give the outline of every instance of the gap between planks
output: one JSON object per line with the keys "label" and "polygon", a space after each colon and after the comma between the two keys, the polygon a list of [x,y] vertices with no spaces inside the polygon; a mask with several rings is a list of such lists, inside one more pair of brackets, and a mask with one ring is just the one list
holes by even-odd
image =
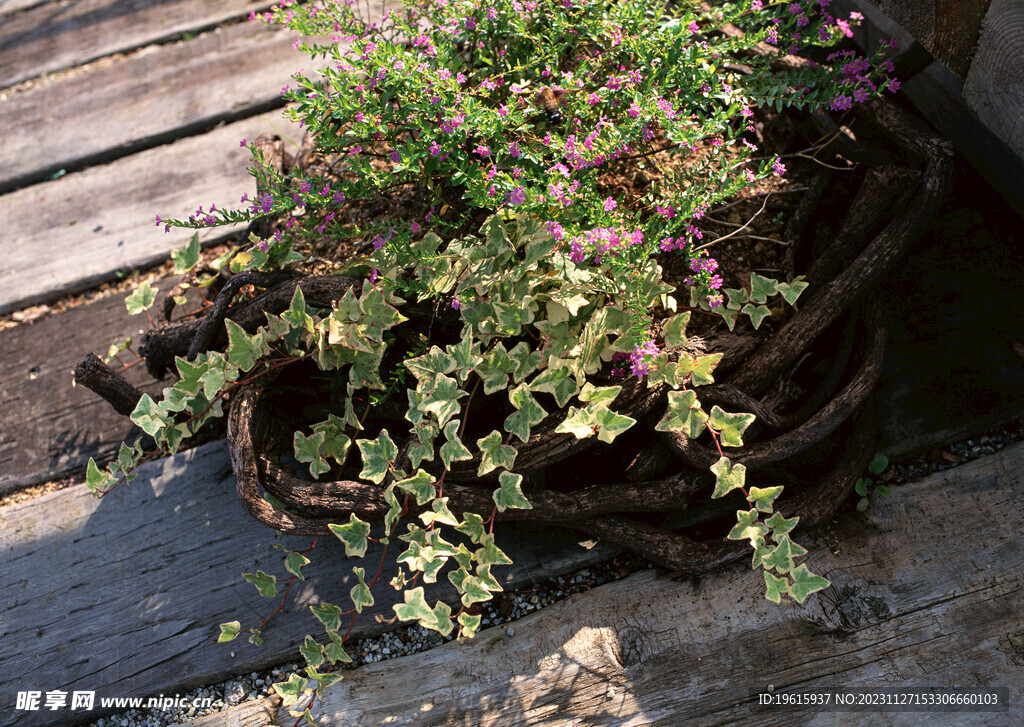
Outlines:
{"label": "gap between planks", "polygon": [[[845,512],[825,534],[797,538],[810,549],[808,566],[832,579],[833,587],[812,597],[805,606],[778,606],[763,599],[763,577],[741,564],[687,583],[660,579],[649,571],[574,596],[514,623],[482,630],[469,644],[448,643],[430,651],[345,671],[343,681],[329,689],[313,711],[322,725],[547,725],[813,724],[896,725],[918,724],[1016,726],[1024,723],[1024,629],[1018,616],[1024,606],[1024,540],[1016,516],[1024,502],[1024,442],[985,458],[892,490],[891,496],[874,500],[866,515]],[[1011,707],[1004,713],[846,713],[799,708],[755,709],[759,692],[836,692],[846,688],[1009,687]],[[296,719],[267,699],[194,721],[195,727],[229,724],[235,710],[264,710],[250,727],[287,726]]]}

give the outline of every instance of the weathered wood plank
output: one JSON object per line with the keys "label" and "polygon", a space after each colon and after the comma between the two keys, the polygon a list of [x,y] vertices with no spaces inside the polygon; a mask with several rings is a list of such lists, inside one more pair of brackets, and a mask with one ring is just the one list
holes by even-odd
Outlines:
{"label": "weathered wood plank", "polygon": [[964,87],[964,98],[983,123],[1024,161],[1024,57],[1024,3],[1019,0],[993,0],[985,19],[978,48],[970,67]]}
{"label": "weathered wood plank", "polygon": [[195,39],[164,46],[157,46],[52,84],[12,95],[0,104],[0,128],[5,128],[4,161],[0,168],[0,191],[37,182],[62,169],[73,170],[98,162],[103,162],[204,130],[221,121],[232,120],[281,105],[279,91],[300,64],[300,55],[290,47],[295,35],[258,23],[241,23],[221,28]]}
{"label": "weathered wood plank", "polygon": [[29,9],[55,0],[0,0],[0,15],[8,14]]}
{"label": "weathered wood plank", "polygon": [[[282,554],[272,548],[276,541],[293,548],[306,548],[309,539],[281,537],[247,517],[236,500],[225,444],[216,442],[143,467],[138,481],[97,501],[83,485],[52,493],[27,503],[0,508],[0,580],[6,585],[0,598],[0,633],[4,646],[0,681],[4,686],[0,725],[60,724],[74,713],[15,712],[13,701],[17,690],[94,690],[98,697],[166,694],[293,659],[304,634],[323,631],[307,608],[322,599],[344,604],[355,579],[336,538],[321,539],[306,579],[293,592],[289,603],[264,631],[265,644],[258,649],[241,639],[229,645],[217,645],[218,624],[236,619],[250,627],[275,608],[278,599],[263,599],[239,576],[242,571],[284,574]],[[521,588],[541,578],[583,567],[608,558],[614,551],[580,542],[564,532],[508,529],[498,542],[517,562],[497,574],[506,589]],[[387,587],[377,590],[378,604],[362,616],[355,638],[382,631],[373,613],[390,614],[395,592]],[[453,596],[451,586],[446,583],[430,587],[432,599]],[[372,549],[360,564],[370,568],[378,562]]]}
{"label": "weathered wood plank", "polygon": [[[130,421],[118,414],[104,401],[83,387],[72,387],[71,369],[90,351],[102,356],[113,341],[134,337],[137,344],[149,324],[145,316],[129,316],[123,303],[124,295],[113,295],[30,324],[0,332],[0,348],[3,352],[3,365],[0,369],[0,400],[5,404],[0,410],[0,495],[16,488],[58,478],[84,467],[89,457],[104,458],[114,455],[120,442],[138,431]],[[158,392],[164,384],[152,381],[142,365],[125,371],[127,381],[151,394]],[[173,281],[166,279],[151,284],[163,294],[173,286]]]}
{"label": "weathered wood plank", "polygon": [[990,0],[868,0],[904,28],[940,61],[961,78],[966,76]]}
{"label": "weathered wood plank", "polygon": [[120,0],[66,0],[35,7],[8,17],[0,27],[0,87],[5,87],[48,72],[82,64],[101,57],[172,39],[184,32],[195,32],[212,27],[227,20],[265,9],[273,4],[264,0],[222,0],[213,4],[202,0],[138,0],[131,2]]}
{"label": "weathered wood plank", "polygon": [[[251,153],[238,142],[276,128],[288,133],[286,124],[277,113],[236,122],[198,137],[193,137],[24,189],[0,197],[0,229],[6,230],[0,264],[0,313],[52,299],[60,295],[79,291],[113,278],[117,270],[153,264],[167,258],[169,249],[183,246],[187,240],[185,233],[165,234],[163,227],[154,225],[154,215],[187,217],[199,204],[236,205],[244,192],[252,193],[252,180],[246,172]],[[207,244],[234,234],[227,228],[213,228],[199,236]]]}
{"label": "weathered wood plank", "polygon": [[[824,537],[801,537],[813,569],[828,575],[834,585],[802,607],[779,607],[762,599],[763,579],[742,564],[694,582],[676,582],[645,573],[580,594],[516,622],[513,635],[503,626],[482,631],[469,645],[448,644],[424,653],[358,668],[330,690],[317,710],[323,725],[523,725],[840,724],[920,724],[924,714],[854,715],[796,707],[756,711],[757,694],[768,690],[805,692],[888,687],[1009,687],[1012,708],[1007,713],[928,713],[928,725],[1019,725],[1024,723],[1024,628],[1019,617],[1024,603],[1024,540],[1016,514],[1024,503],[1024,444],[1016,444],[995,455],[904,487],[873,503],[866,516],[847,512]],[[284,727],[295,721],[282,708],[274,724]]]}

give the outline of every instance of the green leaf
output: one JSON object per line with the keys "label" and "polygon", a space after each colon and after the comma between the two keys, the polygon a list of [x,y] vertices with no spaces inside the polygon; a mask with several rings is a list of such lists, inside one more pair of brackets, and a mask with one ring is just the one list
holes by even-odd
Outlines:
{"label": "green leaf", "polygon": [[772,314],[769,308],[763,305],[755,306],[747,303],[740,312],[747,315],[750,317],[754,329],[757,330],[765,317],[768,317]]}
{"label": "green leaf", "polygon": [[764,277],[754,272],[750,278],[751,288],[750,301],[761,304],[765,303],[768,296],[775,295],[778,284],[777,280]]}
{"label": "green leaf", "polygon": [[793,305],[803,291],[807,288],[809,284],[803,281],[803,276],[798,276],[791,284],[781,283],[777,284],[777,291],[781,294],[788,304]]}
{"label": "green leaf", "polygon": [[170,423],[170,419],[160,411],[158,405],[149,394],[143,394],[135,408],[130,416],[131,421],[137,425],[145,432],[151,436],[156,437],[157,433]]}
{"label": "green leaf", "polygon": [[529,385],[532,391],[548,393],[553,395],[559,407],[564,407],[570,399],[580,391],[579,387],[568,368],[550,366],[536,376]]}
{"label": "green leaf", "polygon": [[[743,305],[750,301],[749,295],[745,289],[731,289],[725,288],[722,292],[726,294],[728,298],[727,310],[735,311],[739,311]],[[720,310],[715,312],[722,312]]]}
{"label": "green leaf", "polygon": [[225,319],[225,323],[229,340],[227,351],[227,358],[230,363],[235,365],[244,371],[248,371],[252,369],[260,358],[269,352],[269,346],[266,340],[266,333],[261,330],[252,336],[248,335],[243,328],[230,319]]}
{"label": "green leaf", "polygon": [[856,510],[859,512],[863,512],[866,511],[870,503],[869,499],[866,497],[861,497],[856,506]]}
{"label": "green leaf", "polygon": [[493,498],[498,510],[503,513],[508,508],[519,509],[532,509],[532,506],[524,496],[521,489],[522,475],[506,472],[501,473],[499,477],[500,488],[494,491]]}
{"label": "green leaf", "polygon": [[636,420],[624,415],[612,411],[606,407],[602,406],[594,412],[595,423],[599,428],[597,435],[599,440],[608,443],[612,443],[617,436],[632,427]]}
{"label": "green leaf", "polygon": [[335,633],[328,633],[331,640],[330,644],[326,645],[325,651],[325,655],[332,665],[339,662],[346,663],[351,663],[352,659],[347,653],[344,648],[342,639]]}
{"label": "green leaf", "polygon": [[694,386],[708,385],[714,383],[712,373],[722,358],[723,352],[696,357],[686,354],[680,356],[679,362],[677,384],[682,385],[689,381]]}
{"label": "green leaf", "polygon": [[879,455],[872,460],[868,466],[868,470],[871,474],[878,475],[882,474],[888,466],[889,462],[888,458],[883,455]]}
{"label": "green leaf", "polygon": [[150,286],[148,281],[144,281],[125,299],[125,303],[127,311],[130,315],[135,315],[143,312],[149,309],[154,302],[157,291]]}
{"label": "green leaf", "polygon": [[469,450],[465,447],[459,438],[457,432],[460,422],[458,419],[450,421],[445,427],[444,432],[447,441],[440,449],[439,453],[446,469],[450,470],[452,462],[472,459],[472,455]]}
{"label": "green leaf", "polygon": [[417,505],[421,506],[433,499],[436,493],[434,486],[435,478],[424,470],[420,469],[413,475],[395,483],[395,487],[403,491],[415,496]]}
{"label": "green leaf", "polygon": [[678,431],[690,438],[696,438],[704,431],[708,416],[703,410],[695,392],[690,390],[668,392],[668,403],[665,414],[655,427],[656,431]]}
{"label": "green leaf", "polygon": [[296,674],[291,674],[287,682],[273,684],[273,688],[282,698],[282,702],[283,706],[288,706],[297,702],[306,687],[307,680]]}
{"label": "green leaf", "polygon": [[403,621],[416,621],[425,628],[436,629],[440,626],[437,617],[425,600],[423,587],[417,587],[404,592],[404,603],[394,605],[393,608],[398,618]]}
{"label": "green leaf", "polygon": [[220,624],[221,632],[217,640],[218,643],[222,643],[231,641],[239,635],[241,629],[240,622],[236,621]]}
{"label": "green leaf", "polygon": [[743,433],[755,419],[755,415],[742,413],[732,414],[727,413],[716,405],[711,409],[708,425],[720,433],[721,446],[739,447],[743,445],[742,438]]}
{"label": "green leaf", "polygon": [[472,615],[465,611],[458,615],[458,622],[460,626],[460,636],[467,639],[473,637],[480,626],[482,618],[482,614]]}
{"label": "green leaf", "polygon": [[522,442],[529,442],[531,427],[544,419],[547,412],[539,405],[525,384],[521,384],[509,393],[509,400],[517,410],[507,417],[504,423],[504,429],[518,436]]}
{"label": "green leaf", "polygon": [[806,554],[806,550],[800,546],[792,542],[788,534],[784,534],[777,540],[777,544],[770,554],[764,558],[764,568],[773,568],[780,573],[787,573],[795,567],[794,558]]}
{"label": "green leaf", "polygon": [[313,425],[313,432],[323,432],[325,436],[324,442],[320,447],[320,451],[324,457],[329,457],[333,459],[340,465],[344,463],[351,444],[350,438],[343,433],[346,421],[331,413],[327,420]]}
{"label": "green leaf", "polygon": [[469,330],[463,332],[463,336],[458,344],[446,346],[446,351],[454,358],[457,374],[457,378],[460,383],[465,383],[469,373],[481,363],[483,359],[480,355],[480,343],[474,339]]}
{"label": "green leaf", "polygon": [[261,596],[269,598],[277,596],[276,579],[274,576],[266,574],[262,570],[258,570],[256,574],[247,573],[243,573],[243,578],[247,581],[255,585]]}
{"label": "green leaf", "polygon": [[353,571],[358,580],[357,585],[352,588],[350,592],[350,596],[357,613],[361,613],[363,609],[374,605],[374,599],[370,589],[365,580],[365,572],[363,568],[359,567],[353,567]]}
{"label": "green leaf", "polygon": [[107,472],[100,470],[94,459],[91,456],[87,465],[87,476],[86,480],[88,488],[95,494],[103,492],[115,483],[116,479]]}
{"label": "green leaf", "polygon": [[256,646],[259,646],[263,644],[263,639],[261,633],[259,629],[253,629],[248,639],[249,643],[250,643]]}
{"label": "green leaf", "polygon": [[446,497],[435,498],[431,504],[431,511],[421,513],[419,517],[427,527],[436,522],[452,526],[458,526],[460,521],[452,514],[447,505],[450,498]]}
{"label": "green leaf", "polygon": [[514,381],[518,383],[522,382],[525,378],[538,369],[543,355],[538,351],[532,351],[526,343],[521,340],[508,354],[515,367],[512,373]]}
{"label": "green leaf", "polygon": [[467,573],[463,572],[456,578],[449,577],[460,593],[463,606],[468,607],[474,603],[490,601],[491,595],[483,586],[477,578]]}
{"label": "green leaf", "polygon": [[326,436],[325,432],[320,431],[307,438],[301,431],[295,431],[293,437],[293,449],[295,458],[300,462],[308,463],[310,472],[314,479],[318,479],[320,475],[330,470],[330,466],[326,462],[320,453],[320,448],[323,444]]}
{"label": "green leaf", "polygon": [[824,589],[832,585],[826,578],[816,575],[810,572],[804,563],[798,567],[790,574],[792,581],[789,586],[789,593],[798,603],[803,604],[807,597],[813,593]]}
{"label": "green leaf", "polygon": [[778,577],[765,570],[764,575],[766,586],[766,599],[776,603],[780,603],[783,594],[787,593],[789,589],[789,581],[784,577]]}
{"label": "green leaf", "polygon": [[179,356],[175,356],[175,365],[179,375],[179,380],[175,383],[173,388],[191,397],[196,397],[202,387],[201,378],[210,368],[209,362],[204,362],[192,363]]}
{"label": "green leaf", "polygon": [[793,530],[799,521],[799,517],[788,519],[784,518],[781,513],[777,512],[764,523],[773,531],[776,538]]}
{"label": "green leaf", "polygon": [[868,497],[869,489],[872,481],[867,478],[858,478],[855,483],[855,488],[856,494],[862,497]]}
{"label": "green leaf", "polygon": [[591,406],[589,408],[600,406],[610,406],[623,388],[621,386],[595,387],[590,382],[586,382],[580,392],[579,397],[581,401],[589,402]]}
{"label": "green leaf", "polygon": [[888,496],[890,493],[888,486],[881,484],[875,486],[874,493],[878,496]]}
{"label": "green leaf", "polygon": [[750,503],[754,505],[757,510],[766,513],[773,513],[773,502],[783,489],[782,485],[773,487],[765,488],[752,487],[749,489],[747,498]]}
{"label": "green leaf", "polygon": [[481,543],[486,533],[483,523],[484,521],[482,516],[472,513],[463,513],[463,521],[456,526],[456,530],[467,535],[474,543]]}
{"label": "green leaf", "polygon": [[312,638],[311,636],[307,635],[302,646],[298,650],[308,665],[314,667],[318,666],[324,662],[323,647]]}
{"label": "green leaf", "polygon": [[417,380],[432,388],[436,379],[440,375],[449,374],[457,368],[457,359],[436,346],[432,346],[428,352],[418,357],[409,359],[404,362],[405,367],[410,371]]}
{"label": "green leaf", "polygon": [[314,326],[312,317],[309,315],[301,287],[297,285],[294,292],[291,300],[289,309],[285,311],[281,314],[281,318],[286,321],[294,328],[305,331],[310,334],[314,334]]}
{"label": "green leaf", "polygon": [[176,250],[169,253],[174,264],[174,270],[175,274],[181,274],[189,272],[197,265],[200,255],[200,246],[198,238],[198,233],[195,233],[190,240],[186,247],[180,250]]}
{"label": "green leaf", "polygon": [[734,540],[749,540],[753,541],[763,537],[767,534],[768,529],[764,524],[759,521],[759,513],[755,508],[748,511],[741,510],[737,511],[737,523],[728,534],[727,539]]}
{"label": "green leaf", "polygon": [[363,467],[359,477],[380,485],[387,474],[389,468],[396,458],[398,453],[398,449],[385,428],[375,440],[356,440],[362,457]]}
{"label": "green leaf", "polygon": [[666,348],[671,348],[680,346],[686,343],[687,339],[685,331],[690,319],[690,312],[688,311],[674,316],[665,321],[662,327],[662,335]]}
{"label": "green leaf", "polygon": [[508,470],[512,470],[517,454],[517,450],[510,446],[502,444],[502,435],[495,430],[485,437],[477,440],[477,445],[481,453],[481,461],[477,472],[478,476],[482,476],[500,467]]}
{"label": "green leaf", "polygon": [[489,532],[481,538],[480,543],[483,546],[475,551],[474,556],[479,566],[502,565],[508,565],[512,564],[512,560],[499,548],[495,545],[495,536]]}
{"label": "green leaf", "polygon": [[508,374],[516,370],[516,365],[509,356],[502,343],[498,342],[487,353],[475,369],[484,385],[484,393],[489,395],[508,386]]}
{"label": "green leaf", "polygon": [[370,525],[351,513],[349,521],[346,525],[328,524],[328,529],[340,539],[344,545],[346,557],[362,557],[366,552],[370,530]]}
{"label": "green leaf", "polygon": [[310,606],[310,609],[328,632],[338,630],[341,624],[340,617],[342,613],[342,609],[338,606],[334,604],[324,602],[319,606]]}
{"label": "green leaf", "polygon": [[420,402],[419,407],[422,411],[434,413],[440,425],[444,426],[447,421],[459,411],[460,407],[458,399],[467,396],[467,392],[460,389],[456,380],[444,375],[437,375],[434,387],[426,397]]}
{"label": "green leaf", "polygon": [[286,570],[304,581],[304,576],[300,570],[311,561],[302,554],[297,552],[289,552],[285,562],[285,566]]}
{"label": "green leaf", "polygon": [[710,467],[711,472],[715,474],[716,478],[716,486],[711,498],[718,498],[722,497],[732,490],[743,487],[745,483],[745,475],[746,469],[744,465],[739,463],[731,467],[730,462],[726,457],[722,457],[715,464]]}

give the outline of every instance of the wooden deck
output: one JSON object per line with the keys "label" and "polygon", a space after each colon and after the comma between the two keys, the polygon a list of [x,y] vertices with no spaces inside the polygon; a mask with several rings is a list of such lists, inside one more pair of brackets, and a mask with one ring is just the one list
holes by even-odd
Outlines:
{"label": "wooden deck", "polygon": [[[287,34],[243,20],[271,3],[246,0],[0,0],[0,250],[0,316],[117,278],[119,273],[159,262],[188,238],[154,225],[154,214],[186,216],[199,204],[231,204],[253,188],[238,141],[272,129],[293,137],[280,115],[279,91],[302,61]],[[276,618],[263,647],[213,644],[221,621],[256,621],[271,609],[239,575],[244,571],[282,572],[276,534],[244,517],[234,497],[224,443],[213,443],[147,466],[136,484],[97,502],[80,484],[19,505],[0,507],[0,645],[0,726],[71,723],[76,714],[15,712],[18,689],[96,690],[99,697],[168,694],[294,658],[299,638],[316,626],[306,607],[320,598],[342,600],[349,587],[321,557],[298,599]],[[743,600],[728,629],[715,625],[702,638],[736,645],[770,627],[783,636],[811,633],[803,617],[766,611],[750,583],[731,574],[692,586],[639,577],[559,608],[560,626],[538,619],[515,629],[548,629],[548,661],[511,658],[521,645],[487,633],[471,649],[500,651],[508,661],[487,671],[486,689],[439,682],[421,688],[452,695],[438,701],[438,714],[475,713],[495,724],[531,704],[539,684],[551,678],[550,693],[577,703],[568,717],[538,702],[530,723],[583,723],[607,709],[608,684],[621,696],[622,723],[644,724],[645,715],[676,723],[657,703],[660,686],[697,667],[668,658],[663,644],[691,643],[678,631],[648,650],[645,639],[663,628],[647,611],[630,612],[631,632],[609,639],[607,614],[623,613],[622,598],[669,605],[687,629],[704,630],[707,604]],[[108,457],[133,428],[89,392],[71,388],[70,370],[88,350],[102,354],[112,340],[138,334],[147,324],[124,313],[122,297],[113,295],[0,333],[0,494],[79,472],[89,457]],[[941,394],[957,357],[939,349],[928,355],[934,366],[925,370],[909,353],[921,345],[912,330],[899,342],[878,400],[907,415],[887,420],[885,447],[894,456],[977,432],[1024,411],[1024,389],[1006,343],[1019,333],[1012,317],[972,328],[971,351],[989,367],[976,371],[978,397],[961,411],[913,410],[907,370]],[[991,640],[988,626],[1005,630],[1006,658],[1019,667],[1020,626],[1004,622],[1005,587],[1022,579],[1008,564],[991,591],[964,591],[943,607],[935,580],[892,595],[892,612],[938,622],[953,609],[995,609],[993,619],[963,633]],[[563,533],[511,530],[508,549],[517,563],[502,576],[508,589],[608,558],[612,551]],[[399,710],[417,724],[412,706],[384,701],[371,685],[378,671],[362,669],[344,689],[351,706],[328,702],[332,724],[375,724],[381,708]],[[788,685],[831,676],[860,658],[857,645],[829,660],[787,663]],[[603,672],[585,654],[624,654],[626,669],[635,645],[637,664],[657,656],[658,666],[631,674]],[[749,662],[733,661],[723,646],[707,678],[719,684],[742,679]],[[725,709],[738,694],[719,689],[719,712],[710,707],[695,721],[750,723],[742,713]],[[978,256],[976,273],[1000,280],[1016,263],[995,253]],[[205,724],[261,724],[263,706],[252,705]],[[857,519],[842,530],[850,548],[900,548],[896,539],[857,540]],[[954,257],[960,240],[936,231],[930,250],[937,260]],[[907,551],[926,558],[943,536],[932,528]],[[888,675],[919,682],[931,667],[907,662]],[[160,388],[139,367],[128,373],[132,382],[150,392]],[[448,646],[428,659],[459,662],[466,654]],[[1018,296],[1008,283],[995,309],[1011,310]],[[589,633],[579,649],[562,649],[577,631]],[[891,517],[913,514],[914,500],[907,496]],[[999,552],[1021,563],[1018,539]],[[863,649],[877,648],[883,630],[864,636]],[[861,682],[868,685],[876,672],[857,660]],[[976,485],[986,498],[999,495],[997,486]],[[997,476],[997,485],[1020,488],[1020,481]],[[377,627],[367,618],[356,634],[369,634]],[[929,319],[931,308],[898,315]],[[1022,675],[1000,662],[994,674]],[[916,641],[900,646],[910,661]],[[837,555],[836,568],[855,568]],[[1008,495],[1004,517],[1016,512]],[[211,244],[231,232],[204,237]]]}

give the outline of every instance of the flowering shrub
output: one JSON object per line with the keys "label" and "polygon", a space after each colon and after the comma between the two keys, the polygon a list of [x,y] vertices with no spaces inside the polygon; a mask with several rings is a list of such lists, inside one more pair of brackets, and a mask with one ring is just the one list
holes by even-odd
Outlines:
{"label": "flowering shrub", "polygon": [[[517,450],[550,415],[560,418],[553,431],[611,443],[636,421],[620,411],[624,377],[667,389],[667,410],[656,428],[698,437],[707,431],[719,451],[714,498],[740,488],[751,505],[728,537],[751,540],[755,567],[764,567],[768,599],[803,599],[829,583],[793,561],[806,552],[788,538],[796,521],[772,512],[781,487],[746,487],[744,465],[730,463],[722,447],[738,447],[754,415],[703,409],[694,388],[711,382],[720,354],[698,355],[684,349],[691,310],[716,311],[732,330],[741,314],[760,327],[773,295],[793,303],[808,283],[752,276],[750,289],[727,289],[695,226],[709,208],[786,169],[780,158],[762,156],[749,135],[755,107],[846,107],[898,86],[889,66],[839,53],[828,66],[784,57],[812,46],[830,46],[850,33],[847,21],[829,15],[829,0],[720,2],[706,12],[693,3],[592,0],[437,0],[386,12],[377,23],[358,18],[351,4],[280,5],[262,16],[326,43],[295,42],[316,62],[317,72],[297,74],[284,92],[293,118],[315,135],[315,161],[300,173],[275,174],[252,145],[259,193],[236,210],[214,205],[183,220],[156,220],[170,228],[240,223],[270,214],[281,221],[272,235],[224,257],[233,272],[277,270],[305,259],[312,248],[360,238],[373,249],[339,269],[362,279],[329,309],[312,307],[297,287],[289,309],[252,333],[228,320],[228,349],[177,362],[179,378],[158,402],[144,395],[131,418],[170,453],[211,417],[221,416],[225,393],[285,363],[306,358],[338,376],[346,393],[341,411],[294,434],[293,453],[314,478],[349,467],[356,449],[363,465],[357,477],[383,487],[389,506],[383,538],[404,540],[407,572],[392,584],[406,593],[395,617],[441,631],[472,635],[481,622],[472,607],[500,589],[490,567],[509,562],[492,535],[495,512],[530,507],[515,469]],[[443,486],[454,463],[474,459],[479,477],[497,471],[493,513],[452,513]],[[324,604],[313,609],[329,637],[325,646],[309,636],[301,650],[321,688],[340,677],[317,669],[345,661],[339,606]],[[457,334],[434,333],[396,358],[396,327],[408,323],[409,306],[431,300],[442,303]],[[356,403],[400,396],[412,445],[402,454],[387,428],[366,439]],[[466,435],[470,401],[504,392],[507,417],[474,441]],[[423,209],[407,205],[368,222],[355,222],[342,210],[389,195],[404,189]],[[90,461],[88,483],[100,492],[128,476],[143,452],[127,446],[105,472]],[[456,614],[445,603],[428,604],[415,581],[433,582],[444,567],[463,600]],[[371,526],[353,514],[348,522],[329,526],[351,556],[365,554]],[[614,177],[646,165],[660,170],[658,182],[642,192],[615,192]],[[662,277],[661,257],[682,254],[689,269],[683,299]],[[354,613],[374,602],[362,568],[355,567]],[[196,239],[175,258],[182,272],[194,268],[199,256]],[[247,574],[265,596],[278,594],[272,575]],[[278,689],[294,702],[306,681],[297,677]],[[305,555],[290,552],[285,568],[299,579]],[[129,305],[141,312],[154,300],[138,290]],[[420,518],[399,535],[399,519],[417,510]],[[222,641],[241,633],[238,622],[223,625]]]}

